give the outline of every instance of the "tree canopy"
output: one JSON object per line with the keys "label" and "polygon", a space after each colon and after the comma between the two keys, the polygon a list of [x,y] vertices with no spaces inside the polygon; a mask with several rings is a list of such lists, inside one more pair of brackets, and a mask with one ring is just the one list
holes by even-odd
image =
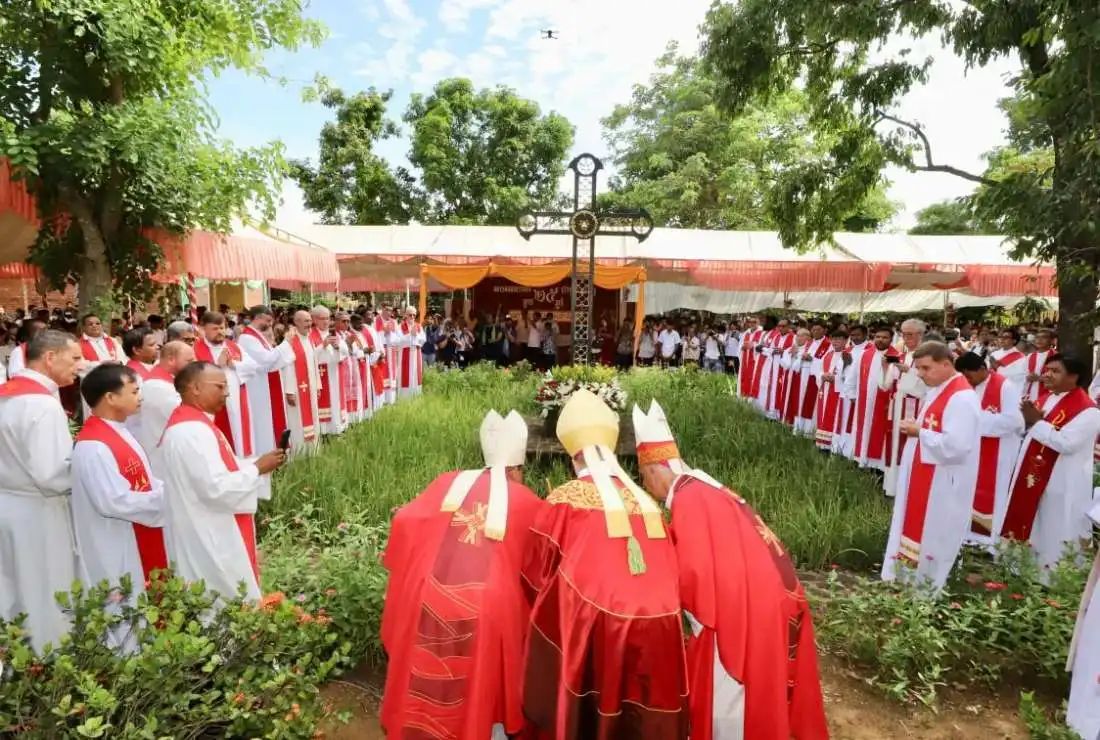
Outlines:
{"label": "tree canopy", "polygon": [[152,228],[181,234],[192,228],[227,230],[233,217],[256,205],[272,215],[282,169],[280,145],[238,150],[215,136],[215,118],[206,104],[202,84],[206,76],[232,67],[260,73],[262,54],[275,46],[292,47],[321,40],[322,28],[302,16],[302,0],[69,0],[62,2],[9,1],[0,6],[0,156],[7,157],[36,197],[44,224],[31,256],[56,288],[67,280],[79,280],[81,305],[85,308],[118,288],[135,293],[147,292],[161,252],[146,236]]}
{"label": "tree canopy", "polygon": [[986,234],[995,232],[983,226],[976,218],[968,199],[947,200],[934,203],[917,212],[915,225],[909,229],[909,234],[922,235]]}
{"label": "tree canopy", "polygon": [[376,143],[400,133],[397,123],[385,116],[390,94],[372,90],[349,97],[337,90],[325,90],[321,101],[336,111],[336,121],[326,124],[321,133],[318,165],[305,161],[294,163],[294,175],[305,192],[307,206],[319,211],[331,223],[407,223],[512,225],[525,210],[552,205],[573,139],[573,127],[558,113],[543,114],[537,104],[504,87],[476,91],[469,80],[456,78],[439,81],[429,95],[413,94],[403,118],[409,128],[410,142],[408,158],[414,170],[391,166],[372,150]]}
{"label": "tree canopy", "polygon": [[[773,229],[785,205],[776,184],[786,171],[828,154],[827,132],[812,130],[805,95],[792,89],[765,101],[748,105],[732,118],[726,116],[717,103],[717,83],[696,58],[679,55],[673,44],[657,62],[657,70],[646,85],[635,86],[630,103],[619,105],[602,121],[617,171],[604,202],[610,205],[645,207],[659,225],[712,229]],[[849,212],[839,214],[835,227],[847,230],[872,230],[891,218],[895,210],[880,188],[873,188]]]}
{"label": "tree canopy", "polygon": [[[1100,5],[1057,0],[949,3],[942,0],[860,0],[814,3],[798,0],[741,0],[714,5],[707,18],[704,59],[717,78],[719,96],[728,111],[738,112],[797,87],[807,94],[813,123],[835,132],[828,157],[810,164],[776,184],[792,207],[783,213],[778,227],[786,244],[797,247],[829,236],[838,213],[850,208],[880,181],[882,168],[892,163],[916,171],[948,173],[982,186],[973,201],[982,218],[1014,238],[1018,257],[1057,261],[1063,348],[1090,360],[1091,323],[1095,317],[1100,251],[1100,156],[1097,82],[1100,78]],[[933,143],[918,121],[905,120],[895,112],[901,96],[925,82],[932,59],[921,59],[904,49],[887,57],[883,45],[902,46],[907,38],[937,36],[969,65],[982,66],[1002,57],[1020,62],[1010,114],[1010,135],[1018,153],[1035,166],[1000,167],[995,155],[987,173],[972,173],[937,159]],[[1021,159],[1009,155],[1007,161],[1020,165]]]}

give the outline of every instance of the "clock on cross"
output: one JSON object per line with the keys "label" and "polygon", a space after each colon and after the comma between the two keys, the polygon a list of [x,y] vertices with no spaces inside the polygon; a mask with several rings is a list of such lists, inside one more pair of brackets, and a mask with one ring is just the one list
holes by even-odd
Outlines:
{"label": "clock on cross", "polygon": [[[590,345],[595,283],[595,238],[600,235],[628,236],[643,242],[653,230],[652,220],[645,209],[598,209],[596,202],[597,177],[604,164],[596,157],[586,153],[574,158],[567,167],[574,172],[574,207],[572,212],[535,211],[524,214],[517,222],[518,232],[527,240],[536,235],[564,235],[573,237],[571,280],[571,314],[574,364],[587,364],[590,360]],[[581,265],[580,258],[582,248],[587,250],[587,265]]]}

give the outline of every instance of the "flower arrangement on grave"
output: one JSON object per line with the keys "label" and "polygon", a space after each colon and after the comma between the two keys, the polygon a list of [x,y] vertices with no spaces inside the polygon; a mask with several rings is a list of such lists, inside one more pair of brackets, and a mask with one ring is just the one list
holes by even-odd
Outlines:
{"label": "flower arrangement on grave", "polygon": [[556,415],[576,390],[585,389],[597,396],[614,411],[621,412],[626,411],[628,394],[620,385],[617,373],[614,369],[602,366],[563,366],[546,372],[536,392],[535,399],[540,409],[540,415],[544,420]]}

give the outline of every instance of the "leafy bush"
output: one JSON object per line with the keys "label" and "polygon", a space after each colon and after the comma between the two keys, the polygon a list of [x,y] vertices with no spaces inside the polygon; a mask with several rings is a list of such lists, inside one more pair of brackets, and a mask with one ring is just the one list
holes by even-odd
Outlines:
{"label": "leafy bush", "polygon": [[[113,589],[104,583],[85,591],[79,584],[59,599],[73,618],[73,631],[56,647],[37,655],[30,648],[21,621],[0,624],[0,735],[33,738],[102,737],[116,739],[236,737],[310,738],[324,710],[316,687],[347,661],[346,650],[329,629],[327,617],[314,615],[275,596],[256,607],[234,599],[215,612],[202,584],[189,584],[174,578],[157,583],[132,606],[124,604],[129,583]],[[122,655],[108,649],[103,638],[110,630],[128,632],[135,650]]]}
{"label": "leafy bush", "polygon": [[1029,735],[1032,740],[1081,740],[1080,735],[1064,724],[1065,710],[1056,712],[1056,717],[1052,719],[1037,702],[1032,692],[1022,692],[1019,705],[1019,715],[1028,729]]}
{"label": "leafy bush", "polygon": [[828,650],[849,661],[871,669],[870,682],[895,699],[935,705],[940,689],[948,684],[963,687],[978,683],[994,688],[1007,679],[1033,683],[1037,677],[1063,689],[1069,688],[1064,666],[1076,616],[1076,608],[1087,574],[1074,559],[1067,559],[1052,572],[1049,588],[1036,583],[1036,573],[1019,547],[1007,549],[998,563],[972,555],[961,561],[947,590],[935,599],[897,585],[858,577],[842,578],[835,572],[829,575],[824,593],[812,593],[819,639]]}

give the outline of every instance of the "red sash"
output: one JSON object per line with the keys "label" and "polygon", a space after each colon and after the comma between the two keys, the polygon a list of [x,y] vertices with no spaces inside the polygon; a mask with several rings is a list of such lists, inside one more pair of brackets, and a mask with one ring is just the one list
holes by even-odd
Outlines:
{"label": "red sash", "polygon": [[[228,439],[204,412],[193,406],[182,404],[174,410],[166,426],[166,430],[179,423],[188,422],[197,422],[206,426],[214,434],[217,441],[222,462],[229,472],[239,472],[239,466],[233,449]],[[255,577],[259,582],[259,576],[256,552],[256,540],[253,514],[249,513],[235,513],[234,517],[240,533]],[[207,465],[209,460],[190,461],[197,465]]]}
{"label": "red sash", "polygon": [[[919,559],[928,505],[930,499],[936,466],[923,460],[921,444],[918,437],[908,487],[908,492],[899,549],[899,557],[914,564],[919,563]],[[948,382],[943,391],[923,412],[921,420],[921,429],[940,431],[945,410],[951,397],[971,387],[963,375],[957,375]]]}
{"label": "red sash", "polygon": [[[1050,353],[1049,350],[1041,352],[1037,351],[1030,354],[1026,357],[1028,374],[1037,374],[1041,375],[1047,357]],[[1040,403],[1047,392],[1044,384],[1040,381],[1028,382],[1024,396]]]}
{"label": "red sash", "polygon": [[310,379],[309,366],[300,333],[293,332],[288,340],[294,354],[294,366],[297,385],[295,390],[297,398],[296,408],[300,419],[303,432],[303,439],[305,443],[313,442],[316,438],[315,421],[313,417],[313,390]]}
{"label": "red sash", "polygon": [[[248,399],[247,386],[242,383],[239,387],[239,402],[241,419],[242,447],[243,456],[248,457],[253,454],[252,447],[251,423]],[[196,360],[216,364],[212,348],[204,338],[200,338],[194,345],[194,352]],[[233,441],[233,433],[227,404],[215,417],[215,423],[228,440]],[[239,362],[244,358],[238,345],[230,340],[226,340],[223,347],[229,354],[234,363]]]}
{"label": "red sash", "polygon": [[[356,412],[358,399],[355,390],[355,385],[353,381],[357,372],[356,359],[350,356],[339,361],[338,368],[342,399],[345,413],[352,414]],[[340,341],[346,346],[347,332],[338,332],[337,335]]]}
{"label": "red sash", "polygon": [[[977,534],[992,535],[994,506],[997,478],[1000,443],[1000,438],[983,436],[980,441],[980,454],[978,466],[978,474],[973,505],[971,531]],[[1005,380],[1004,376],[993,372],[989,377],[981,401],[982,411],[997,414],[1002,412],[1001,404],[1002,390]]]}
{"label": "red sash", "polygon": [[[867,389],[871,382],[870,375],[872,362],[878,355],[876,348],[872,345],[865,348],[861,355],[859,371],[861,380],[859,396],[856,400],[856,414],[857,420],[855,426],[856,437],[854,450],[857,457],[862,456],[863,435],[868,434],[866,458],[870,460],[888,460],[890,451],[889,418],[890,399],[893,393],[889,390],[883,391],[876,382],[870,429],[866,430]],[[898,356],[897,351],[891,347],[884,352],[885,356]]]}
{"label": "red sash", "polygon": [[[374,396],[380,396],[384,393],[386,366],[384,353],[380,353],[379,357],[375,362],[375,364],[370,366],[370,371],[372,383],[372,396],[370,400],[372,406],[374,402]],[[362,332],[369,353],[374,353],[376,350],[373,333],[368,329],[365,328]]]}
{"label": "red sash", "polygon": [[[145,495],[151,491],[150,474],[140,455],[123,438],[113,427],[99,417],[93,415],[85,423],[75,441],[95,441],[104,444],[110,451],[118,467],[119,472],[127,481],[132,492]],[[146,586],[150,582],[152,573],[158,570],[167,570],[168,562],[162,529],[158,527],[149,527],[136,523],[132,524]]]}
{"label": "red sash", "polygon": [[[268,372],[268,383],[274,438],[277,442],[287,427],[285,403],[280,370]],[[249,326],[244,329],[243,333],[248,334],[258,340],[264,348],[269,350],[272,348],[263,334]]]}
{"label": "red sash", "polygon": [[998,373],[1002,369],[1007,367],[1024,358],[1023,354],[1017,350],[1012,350],[1003,356],[1001,360],[997,362],[997,369]]}
{"label": "red sash", "polygon": [[[82,336],[80,343],[83,357],[86,361],[93,362],[99,362],[103,361],[96,350],[95,345],[90,341]],[[108,349],[110,359],[117,361],[119,359],[117,346],[113,340],[108,335],[103,335],[101,338]]]}
{"label": "red sash", "polygon": [[[839,392],[836,388],[836,381],[823,380],[816,407],[816,421],[815,442],[819,448],[827,449],[831,448],[833,437],[836,431],[839,407]],[[829,374],[833,372],[832,368],[840,355],[833,351],[826,354],[823,360],[823,374]]]}
{"label": "red sash", "polygon": [[0,386],[0,398],[7,398],[26,395],[44,395],[53,397],[54,393],[40,383],[27,376],[17,375],[4,384]]}
{"label": "red sash", "polygon": [[[760,387],[761,386],[763,370],[767,366],[766,357],[763,353],[757,353],[753,363],[753,372],[752,381],[750,389],[752,398],[759,397]],[[773,329],[770,332],[764,333],[760,330],[754,341],[752,349],[755,354],[755,347],[759,346],[767,348],[771,346],[775,339],[779,336],[778,331]],[[765,405],[767,400],[765,397]]]}
{"label": "red sash", "polygon": [[[318,404],[320,423],[328,423],[332,422],[331,389],[331,381],[329,375],[327,362],[318,362],[318,370],[320,389]],[[309,337],[312,345],[315,349],[322,346],[324,342],[318,329],[312,329]]]}
{"label": "red sash", "polygon": [[740,364],[738,381],[741,398],[748,398],[751,394],[751,387],[754,374],[755,353],[753,349],[758,334],[758,330],[743,333],[740,351]]}
{"label": "red sash", "polygon": [[[819,393],[819,389],[816,376],[813,372],[812,362],[809,368],[804,368],[802,372],[808,372],[809,376],[801,403],[801,407],[798,417],[802,419],[814,419]],[[822,360],[832,347],[828,338],[823,338],[813,355],[815,360]]]}
{"label": "red sash", "polygon": [[777,334],[773,346],[776,351],[771,357],[771,362],[776,364],[775,386],[774,400],[770,399],[769,411],[779,411],[781,416],[785,416],[785,406],[787,386],[791,371],[783,368],[780,363],[781,356],[787,350],[794,346],[795,336],[794,332],[789,332],[785,335]]}
{"label": "red sash", "polygon": [[148,380],[160,380],[165,382],[174,387],[174,377],[167,372],[159,365],[155,365],[148,375]]}
{"label": "red sash", "polygon": [[[1018,467],[1010,496],[1008,509],[1002,530],[1002,536],[1022,541],[1029,540],[1039,504],[1049,482],[1055,464],[1061,454],[1035,440],[1031,440]],[[1078,387],[1068,393],[1056,403],[1044,419],[1058,431],[1085,410],[1096,407],[1085,390]]]}
{"label": "red sash", "polygon": [[130,359],[126,364],[126,366],[135,372],[142,381],[149,379],[151,372],[144,364],[135,359]]}

